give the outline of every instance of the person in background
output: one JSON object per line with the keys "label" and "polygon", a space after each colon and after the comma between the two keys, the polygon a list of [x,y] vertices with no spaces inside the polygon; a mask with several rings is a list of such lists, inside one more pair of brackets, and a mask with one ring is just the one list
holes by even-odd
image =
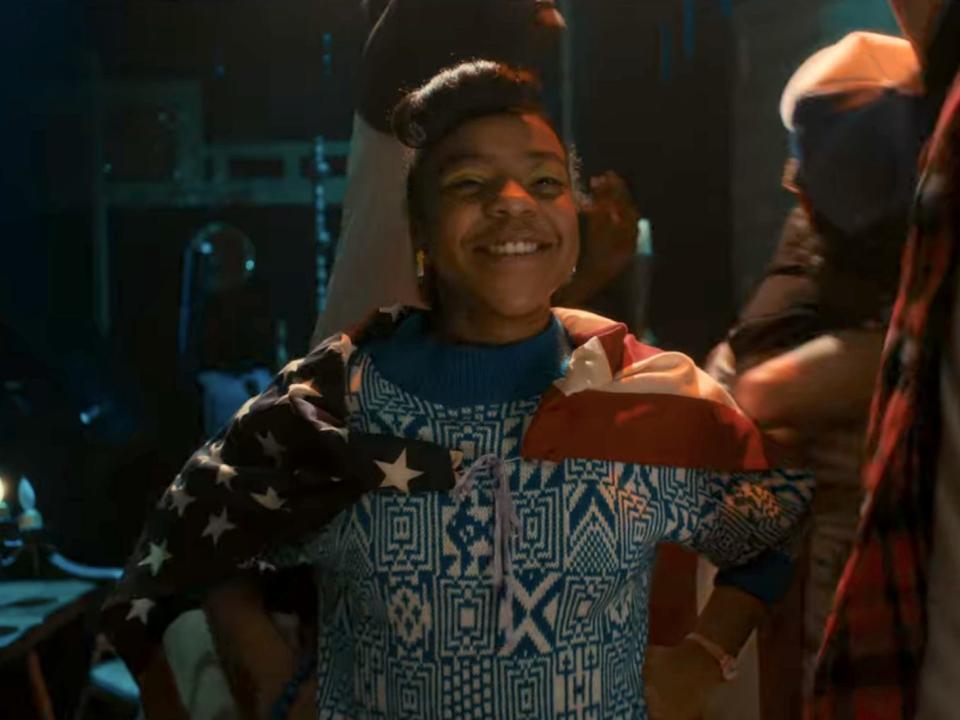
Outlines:
{"label": "person in background", "polygon": [[885,343],[868,436],[863,481],[867,494],[854,547],[843,571],[818,658],[807,717],[826,720],[853,718],[937,720],[956,717],[960,670],[960,612],[956,601],[960,588],[960,296],[956,277],[960,254],[960,2],[955,0],[895,0],[891,2],[905,32],[922,59],[925,90],[931,109],[940,109],[935,130],[921,157],[920,176],[900,278],[900,285]]}
{"label": "person in background", "polygon": [[[652,269],[652,238],[643,238],[642,219],[626,182],[616,172],[608,171],[589,180],[589,192],[583,196],[579,209],[582,243],[574,279],[554,296],[554,305],[585,309],[624,323],[636,337],[643,337],[647,331],[647,306]],[[643,247],[644,242],[650,243],[650,247]]]}
{"label": "person in background", "polygon": [[[535,70],[555,97],[559,89],[560,44],[566,25],[552,0],[373,0],[363,4],[372,28],[363,54],[360,93],[348,162],[344,215],[324,313],[318,318],[313,337],[313,345],[341,329],[355,326],[379,308],[395,305],[421,306],[403,201],[404,177],[412,155],[389,131],[391,111],[407,89],[417,86],[447,65],[474,57],[493,58]],[[558,304],[607,311],[639,333],[643,331],[649,260],[636,255],[639,214],[624,180],[611,171],[590,180],[590,201],[581,205],[584,240],[576,277],[557,300]]]}
{"label": "person in background", "polygon": [[[786,183],[799,200],[787,219],[777,252],[725,343],[714,353],[707,370],[730,388],[741,407],[765,430],[796,450],[815,471],[816,486],[803,591],[803,646],[804,690],[810,691],[815,660],[836,586],[855,537],[863,495],[860,484],[863,440],[885,329],[896,290],[899,266],[916,179],[915,161],[928,130],[927,110],[920,80],[920,67],[912,46],[904,39],[857,31],[809,58],[788,82],[781,105],[783,121],[790,133],[794,155],[788,164]],[[771,651],[783,658],[787,637],[773,637]]]}
{"label": "person in background", "polygon": [[[739,568],[770,551],[790,552],[809,506],[812,482],[808,472],[772,469],[759,434],[723,390],[684,356],[641,345],[619,324],[585,312],[551,308],[553,294],[569,281],[580,250],[571,155],[550,121],[532,75],[499,63],[475,60],[442,72],[401,102],[394,121],[397,137],[415,151],[406,193],[421,290],[430,310],[397,310],[350,335],[338,334],[280,374],[272,388],[243,408],[229,428],[198,451],[166,493],[104,614],[118,646],[146,683],[157,654],[152,641],[179,611],[202,598],[241,708],[252,717],[325,716],[555,718],[576,714],[607,718],[697,718],[708,691],[731,676],[735,652],[763,612],[771,580],[742,572],[715,590],[694,631],[674,647],[647,647],[648,603],[655,547],[666,540],[705,553],[724,568]],[[272,623],[261,588],[276,586],[275,571],[303,566],[318,583],[315,632],[296,648]],[[310,593],[284,591],[286,601],[308,598]]]}

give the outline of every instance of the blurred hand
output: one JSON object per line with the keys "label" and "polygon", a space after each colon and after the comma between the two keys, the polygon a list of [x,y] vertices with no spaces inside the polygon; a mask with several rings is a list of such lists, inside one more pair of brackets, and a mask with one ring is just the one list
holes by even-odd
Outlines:
{"label": "blurred hand", "polygon": [[566,22],[553,0],[535,0],[535,23],[545,28],[554,28],[560,30],[566,29]]}
{"label": "blurred hand", "polygon": [[555,302],[562,305],[578,306],[586,302],[618,276],[631,262],[636,251],[637,226],[641,216],[623,178],[611,171],[590,179],[590,196],[580,213],[585,223],[576,273],[569,284],[558,293]]}
{"label": "blurred hand", "polygon": [[652,720],[700,720],[711,691],[722,682],[722,674],[716,661],[697,643],[687,640],[673,647],[654,646],[648,647],[643,671],[646,690],[648,717]]}
{"label": "blurred hand", "polygon": [[636,246],[637,224],[641,217],[624,179],[611,170],[601,175],[590,179],[590,197],[583,210],[586,220],[586,231],[583,239],[578,270],[606,272],[611,279],[622,271],[634,256]]}

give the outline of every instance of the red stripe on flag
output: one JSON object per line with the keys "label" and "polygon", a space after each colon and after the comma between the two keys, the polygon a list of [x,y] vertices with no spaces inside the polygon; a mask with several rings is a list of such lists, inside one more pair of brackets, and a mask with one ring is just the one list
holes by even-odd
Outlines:
{"label": "red stripe on flag", "polygon": [[768,469],[770,465],[760,433],[748,419],[732,408],[709,400],[674,395],[617,393],[589,389],[566,397],[554,387],[545,394],[524,438],[522,455],[527,458],[558,462],[572,457],[733,472]]}

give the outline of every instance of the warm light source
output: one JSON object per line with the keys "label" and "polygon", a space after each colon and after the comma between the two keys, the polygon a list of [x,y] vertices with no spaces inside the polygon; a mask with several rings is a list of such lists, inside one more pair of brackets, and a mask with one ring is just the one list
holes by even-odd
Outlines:
{"label": "warm light source", "polygon": [[5,479],[0,475],[0,522],[10,521],[10,514],[8,506],[4,501],[5,489]]}
{"label": "warm light source", "polygon": [[43,527],[43,520],[41,515],[36,509],[36,496],[35,491],[31,483],[27,477],[24,476],[20,478],[18,486],[18,501],[21,511],[22,511],[17,520],[20,531],[28,531],[41,530]]}

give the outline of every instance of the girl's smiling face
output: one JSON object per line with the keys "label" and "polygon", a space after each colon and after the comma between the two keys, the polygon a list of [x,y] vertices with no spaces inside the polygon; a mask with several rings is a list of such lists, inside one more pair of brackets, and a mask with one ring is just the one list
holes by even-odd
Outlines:
{"label": "girl's smiling face", "polygon": [[415,242],[426,251],[440,309],[509,320],[549,315],[551,295],[570,278],[578,256],[579,244],[577,209],[565,148],[550,124],[537,114],[497,114],[466,122],[432,148],[422,167],[419,180],[422,212],[414,225]]}

